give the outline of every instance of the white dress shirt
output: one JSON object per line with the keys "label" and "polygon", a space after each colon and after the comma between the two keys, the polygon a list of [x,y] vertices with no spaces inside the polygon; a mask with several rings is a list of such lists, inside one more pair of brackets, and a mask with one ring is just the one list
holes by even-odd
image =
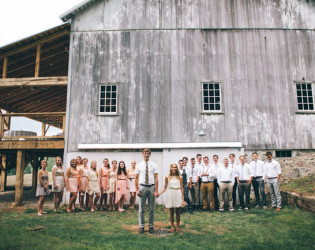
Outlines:
{"label": "white dress shirt", "polygon": [[273,159],[271,161],[267,161],[265,164],[265,175],[269,178],[273,178],[277,177],[278,174],[281,174],[281,168],[279,162]]}
{"label": "white dress shirt", "polygon": [[[211,170],[211,166],[209,165],[205,166],[202,166],[199,171],[199,174],[202,182],[208,182],[213,181],[214,174]],[[201,174],[202,174],[205,173],[209,175],[207,176],[201,176]]]}
{"label": "white dress shirt", "polygon": [[180,174],[181,175],[182,175],[184,168],[187,176],[187,167],[185,166],[183,166],[183,169],[181,169],[178,167]]}
{"label": "white dress shirt", "polygon": [[192,183],[196,182],[197,178],[200,175],[199,170],[200,169],[195,166],[194,167],[191,166],[188,168],[187,175],[189,182],[191,177],[192,179]]}
{"label": "white dress shirt", "polygon": [[229,166],[232,170],[234,181],[235,181],[236,174],[235,173],[237,169],[237,166],[238,164],[234,162],[235,163],[229,163]]}
{"label": "white dress shirt", "polygon": [[250,165],[246,163],[244,164],[239,164],[236,169],[235,174],[235,175],[240,178],[238,179],[241,181],[249,181],[250,177],[252,177],[253,176]]}
{"label": "white dress shirt", "polygon": [[213,174],[213,178],[210,180],[213,181],[218,178],[218,170],[221,166],[222,168],[222,164],[218,163],[216,164],[211,164],[211,170]]}
{"label": "white dress shirt", "polygon": [[218,169],[218,182],[225,181],[223,182],[227,182],[229,181],[234,183],[234,177],[233,172],[234,172],[232,168],[228,165],[227,167],[223,166]]}
{"label": "white dress shirt", "polygon": [[154,175],[158,173],[157,166],[156,164],[150,161],[148,161],[148,165],[149,183],[147,184],[145,183],[146,171],[146,163],[147,162],[143,161],[137,165],[135,170],[135,174],[139,174],[139,184],[148,185],[150,185],[155,184]]}
{"label": "white dress shirt", "polygon": [[250,164],[251,170],[252,168],[253,177],[264,177],[265,173],[264,167],[265,168],[264,164],[265,163],[260,160],[255,160],[257,161],[252,161]]}

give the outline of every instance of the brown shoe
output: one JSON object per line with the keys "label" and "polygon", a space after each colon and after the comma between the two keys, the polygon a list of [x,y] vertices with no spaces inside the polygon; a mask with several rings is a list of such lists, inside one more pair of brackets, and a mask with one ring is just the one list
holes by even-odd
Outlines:
{"label": "brown shoe", "polygon": [[139,228],[139,234],[143,234],[144,232],[144,228]]}
{"label": "brown shoe", "polygon": [[277,208],[276,211],[280,211],[281,209],[282,208]]}
{"label": "brown shoe", "polygon": [[277,208],[273,206],[270,207],[268,209],[272,210],[271,209]]}

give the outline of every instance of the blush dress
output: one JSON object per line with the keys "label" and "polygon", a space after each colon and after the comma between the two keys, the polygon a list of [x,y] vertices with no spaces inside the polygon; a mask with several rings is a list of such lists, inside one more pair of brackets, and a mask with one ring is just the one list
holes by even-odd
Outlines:
{"label": "blush dress", "polygon": [[69,190],[71,193],[75,193],[78,192],[78,171],[75,169],[71,167],[70,175],[68,181],[69,179]]}
{"label": "blush dress", "polygon": [[54,181],[53,179],[52,182],[52,192],[60,192],[64,191],[64,172],[63,168],[59,168],[55,165],[56,166],[53,166],[52,170],[56,169],[55,176],[57,188],[55,188]]}
{"label": "blush dress", "polygon": [[168,180],[168,184],[166,194],[165,208],[178,208],[181,206],[182,198],[181,188],[180,181],[177,177],[173,176]]}
{"label": "blush dress", "polygon": [[118,203],[122,196],[124,195],[124,200],[127,201],[127,196],[128,192],[127,185],[127,176],[123,173],[121,173],[121,174],[117,176],[116,191],[116,198],[115,203]]}
{"label": "blush dress", "polygon": [[128,178],[129,180],[129,192],[136,192],[135,181],[135,171],[129,170]]}
{"label": "blush dress", "polygon": [[88,176],[89,169],[84,167],[80,168],[82,169],[82,177],[80,181],[81,181],[81,189],[80,191],[84,193],[87,191],[86,183]]}
{"label": "blush dress", "polygon": [[103,192],[106,192],[107,189],[109,184],[109,169],[106,167],[102,166],[101,169],[101,175],[100,179],[101,189]]}

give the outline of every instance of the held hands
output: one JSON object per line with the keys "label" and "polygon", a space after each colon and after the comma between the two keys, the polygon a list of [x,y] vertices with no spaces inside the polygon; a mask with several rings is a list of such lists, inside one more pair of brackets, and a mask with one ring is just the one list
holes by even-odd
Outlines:
{"label": "held hands", "polygon": [[54,187],[56,189],[59,187],[55,184]]}
{"label": "held hands", "polygon": [[142,197],[142,196],[139,190],[136,190],[136,194],[138,197]]}
{"label": "held hands", "polygon": [[155,190],[154,195],[157,199],[158,198],[160,194],[156,191]]}

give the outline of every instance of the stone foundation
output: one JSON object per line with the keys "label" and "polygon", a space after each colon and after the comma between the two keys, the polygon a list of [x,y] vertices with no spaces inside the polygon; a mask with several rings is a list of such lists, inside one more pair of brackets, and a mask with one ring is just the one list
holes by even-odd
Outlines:
{"label": "stone foundation", "polygon": [[[278,158],[275,157],[275,150],[265,150],[261,151],[256,151],[259,156],[259,160],[266,161],[265,153],[268,151],[272,152],[275,160],[276,160],[280,163],[282,172],[281,181],[283,183],[287,183],[291,179],[296,179],[300,177],[303,177],[315,175],[315,150],[293,150],[292,157]],[[255,151],[249,151],[245,150],[245,155],[248,163],[252,161],[252,153]]]}
{"label": "stone foundation", "polygon": [[315,197],[299,195],[299,194],[293,192],[281,191],[282,200],[282,204],[291,205],[295,205],[299,208],[303,210],[315,213]]}

